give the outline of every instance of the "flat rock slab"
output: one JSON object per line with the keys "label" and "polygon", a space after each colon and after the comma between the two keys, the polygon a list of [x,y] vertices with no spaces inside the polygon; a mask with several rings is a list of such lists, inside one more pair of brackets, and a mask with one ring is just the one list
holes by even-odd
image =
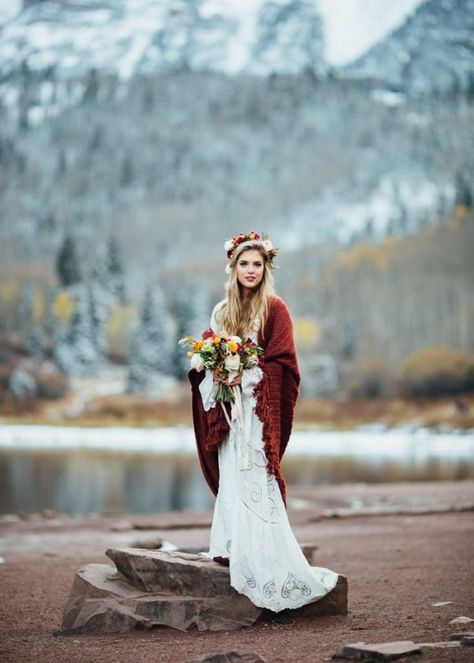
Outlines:
{"label": "flat rock slab", "polygon": [[130,584],[112,566],[99,564],[88,564],[80,569],[75,575],[70,596],[63,613],[62,629],[56,634],[78,633],[106,633],[130,631],[136,628],[150,628],[154,626],[166,626],[185,631],[195,628],[200,631],[209,630],[233,630],[254,624],[262,610],[255,606],[246,597],[235,592],[236,597],[230,600],[228,596],[218,595],[214,597],[204,596],[188,596],[159,593],[151,593],[138,589]]}
{"label": "flat rock slab", "polygon": [[224,653],[207,655],[201,658],[188,662],[191,663],[266,663],[266,660],[254,652],[247,652],[231,651]]}
{"label": "flat rock slab", "polygon": [[367,644],[363,642],[354,643],[346,645],[331,658],[339,658],[355,660],[365,660],[370,656],[374,659],[382,661],[385,660],[392,660],[409,655],[422,653],[420,646],[409,640],[407,641],[397,641],[381,643]]}
{"label": "flat rock slab", "polygon": [[[235,630],[253,624],[258,620],[274,613],[256,606],[245,596],[237,592],[230,584],[228,568],[200,555],[181,552],[166,552],[124,548],[120,549],[107,549],[106,554],[116,563],[116,568],[106,564],[88,564],[75,573],[70,596],[63,612],[62,628],[55,634],[124,632],[139,628],[150,628],[154,626],[166,626],[184,631],[192,629],[203,631]],[[337,614],[347,614],[347,579],[340,574],[336,587],[324,597],[299,609],[283,611],[296,615],[313,616]]]}
{"label": "flat rock slab", "polygon": [[474,631],[465,631],[451,635],[449,639],[450,643],[456,642],[462,645],[470,646],[474,646]]}
{"label": "flat rock slab", "polygon": [[105,554],[112,560],[120,573],[136,588],[148,592],[157,592],[170,594],[205,597],[226,596],[233,599],[240,596],[229,584],[229,572],[227,568],[197,553],[188,553],[177,551],[168,552],[129,548],[107,549]]}
{"label": "flat rock slab", "polygon": [[449,622],[450,625],[454,625],[461,624],[461,625],[468,624],[474,622],[474,619],[470,618],[466,616],[460,616],[453,619]]}
{"label": "flat rock slab", "polygon": [[436,642],[416,643],[420,648],[433,649],[448,649],[455,648],[460,646],[460,641],[440,641]]}
{"label": "flat rock slab", "polygon": [[449,641],[459,641],[466,637],[470,638],[474,638],[474,631],[464,631],[450,635]]}

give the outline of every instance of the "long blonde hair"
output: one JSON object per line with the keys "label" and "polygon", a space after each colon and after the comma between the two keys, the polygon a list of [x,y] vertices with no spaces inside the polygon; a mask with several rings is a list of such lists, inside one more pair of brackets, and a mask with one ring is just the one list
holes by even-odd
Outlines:
{"label": "long blonde hair", "polygon": [[[264,338],[264,328],[268,313],[269,299],[271,295],[275,294],[273,276],[269,258],[261,242],[256,240],[244,242],[236,248],[228,266],[229,278],[225,285],[226,295],[225,299],[220,302],[220,306],[216,316],[219,328],[227,334],[243,337],[247,336],[250,332],[255,319],[258,315],[262,334]],[[264,262],[264,272],[260,284],[252,291],[249,300],[244,302],[242,295],[242,288],[237,278],[237,261],[244,252],[249,250],[257,250],[261,255]]]}

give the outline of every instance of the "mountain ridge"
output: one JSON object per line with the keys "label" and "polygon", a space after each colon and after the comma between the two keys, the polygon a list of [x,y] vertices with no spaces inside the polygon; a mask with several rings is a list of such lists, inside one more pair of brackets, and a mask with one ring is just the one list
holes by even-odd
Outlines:
{"label": "mountain ridge", "polygon": [[[124,0],[110,3],[105,0],[85,0],[80,3],[47,1],[26,6],[22,12],[3,26],[0,48],[0,71],[4,76],[24,63],[33,71],[51,66],[68,75],[80,75],[93,68],[118,73],[123,79],[135,74],[145,74],[177,66],[187,66],[195,70],[208,69],[229,74],[246,72],[252,74],[267,75],[273,72],[294,73],[309,68],[320,76],[329,70],[324,57],[324,41],[320,13],[312,0],[262,0],[252,22],[244,23],[239,17],[220,10],[213,0],[172,0],[160,4],[153,0]],[[101,47],[106,40],[108,49]],[[93,48],[98,42],[101,48]]]}
{"label": "mountain ridge", "polygon": [[432,92],[443,93],[457,87],[464,89],[474,86],[474,0],[426,0],[407,18],[404,23],[371,48],[359,58],[341,69],[343,74],[351,77],[370,79],[375,83],[412,96],[421,96]]}
{"label": "mountain ridge", "polygon": [[[384,233],[407,234],[430,220],[440,219],[455,201],[457,181],[465,183],[473,161],[468,134],[472,118],[472,100],[460,96],[411,99],[404,94],[386,96],[381,79],[368,84],[365,80],[319,74],[310,68],[296,74],[256,75],[245,72],[231,76],[220,72],[190,69],[189,60],[171,60],[164,71],[148,71],[138,49],[129,62],[129,78],[119,77],[115,69],[90,68],[90,60],[77,70],[73,62],[67,75],[45,58],[35,71],[19,56],[18,66],[0,80],[0,160],[8,164],[3,185],[1,233],[13,237],[19,252],[26,237],[37,239],[41,227],[45,246],[56,243],[59,230],[73,225],[90,234],[95,224],[107,225],[112,218],[126,226],[128,214],[151,224],[157,208],[165,224],[194,223],[206,217],[206,226],[216,228],[223,214],[230,224],[252,216],[256,208],[261,222],[295,248],[309,242],[328,241],[350,242],[354,236],[384,237]],[[300,2],[262,0],[263,16],[253,61],[268,65],[274,48],[285,36]],[[175,8],[173,28],[161,33],[161,48],[171,53],[170,39],[183,36],[175,52],[196,54],[195,44],[189,36],[190,1],[166,3],[167,11]],[[45,2],[25,10],[19,40],[27,20],[43,11],[38,45],[51,36],[51,31],[41,32],[47,15],[54,25],[64,4]],[[127,5],[88,0],[87,21],[92,6],[108,13],[93,25],[99,39],[103,22],[111,12],[122,20]],[[202,0],[202,21],[217,21],[212,0]],[[163,5],[140,0],[141,7],[151,7],[163,19]],[[77,38],[85,50],[91,45],[79,29]],[[307,30],[319,32],[319,19]],[[67,41],[45,45],[62,49]],[[107,52],[108,61],[113,64],[114,52]],[[130,25],[120,38],[130,37]],[[135,73],[138,60],[143,66]]]}

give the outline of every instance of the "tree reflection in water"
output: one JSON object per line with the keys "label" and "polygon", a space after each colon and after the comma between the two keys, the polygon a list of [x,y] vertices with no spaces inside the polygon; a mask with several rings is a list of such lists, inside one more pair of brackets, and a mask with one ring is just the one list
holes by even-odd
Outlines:
{"label": "tree reflection in water", "polygon": [[[99,513],[156,513],[165,511],[191,509],[198,511],[212,510],[214,500],[203,478],[197,457],[189,454],[163,454],[105,451],[86,449],[51,450],[24,450],[2,449],[0,453],[0,513],[37,512],[47,508],[70,514]],[[350,482],[383,482],[421,480],[447,480],[462,479],[474,476],[473,464],[465,459],[443,459],[428,456],[421,462],[415,464],[406,458],[383,460],[354,458],[341,456],[285,457],[282,467],[288,485],[313,486],[320,484]]]}

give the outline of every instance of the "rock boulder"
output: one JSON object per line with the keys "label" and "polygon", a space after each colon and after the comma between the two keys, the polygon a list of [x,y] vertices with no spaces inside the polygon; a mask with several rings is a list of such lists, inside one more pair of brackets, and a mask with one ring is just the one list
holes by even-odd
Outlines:
{"label": "rock boulder", "polygon": [[[153,551],[143,549],[124,548],[107,550],[106,555],[114,562],[115,567],[105,564],[89,564],[83,567],[75,574],[71,593],[63,613],[62,627],[56,634],[78,633],[104,633],[129,631],[138,628],[149,628],[160,625],[182,630],[233,630],[252,625],[259,619],[275,614],[256,606],[246,597],[232,588],[229,579],[229,569],[205,557],[194,553]],[[309,616],[333,614],[347,614],[347,579],[341,575],[335,588],[325,597],[303,607],[289,612]]]}

